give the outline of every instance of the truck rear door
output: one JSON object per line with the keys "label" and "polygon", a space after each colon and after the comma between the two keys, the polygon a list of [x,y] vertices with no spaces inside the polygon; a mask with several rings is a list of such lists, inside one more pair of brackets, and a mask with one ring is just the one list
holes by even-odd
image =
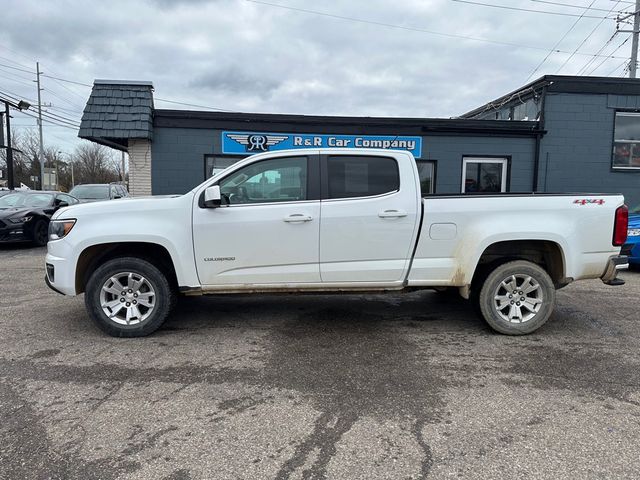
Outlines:
{"label": "truck rear door", "polygon": [[415,241],[420,217],[420,203],[419,188],[412,157],[400,152],[389,152],[389,156],[352,152],[343,154],[321,155],[321,176],[320,271],[322,282],[371,282],[392,284],[404,281]]}

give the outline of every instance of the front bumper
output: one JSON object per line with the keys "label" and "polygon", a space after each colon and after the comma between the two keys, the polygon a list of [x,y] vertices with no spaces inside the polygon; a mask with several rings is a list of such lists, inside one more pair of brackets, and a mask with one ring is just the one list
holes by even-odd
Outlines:
{"label": "front bumper", "polygon": [[49,287],[55,291],[62,294],[72,296],[76,295],[75,276],[75,271],[77,259],[74,254],[73,246],[67,243],[65,239],[50,241],[47,246],[48,251],[45,258],[46,282]]}
{"label": "front bumper", "polygon": [[604,274],[601,276],[601,280],[607,285],[616,286],[623,285],[625,284],[624,280],[617,278],[617,271],[626,269],[629,267],[628,258],[626,255],[617,255],[609,258]]}
{"label": "front bumper", "polygon": [[0,221],[0,243],[23,242],[31,240],[29,236],[25,230],[23,223],[17,224],[13,224],[8,221]]}

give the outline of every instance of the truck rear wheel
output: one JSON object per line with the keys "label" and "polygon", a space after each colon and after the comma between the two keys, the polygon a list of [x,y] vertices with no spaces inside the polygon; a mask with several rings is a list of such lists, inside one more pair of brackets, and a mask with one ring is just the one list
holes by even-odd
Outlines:
{"label": "truck rear wheel", "polygon": [[107,261],[94,271],[87,282],[85,294],[85,305],[92,320],[102,330],[113,337],[137,337],[149,335],[160,327],[166,319],[176,299],[176,294],[164,273],[148,261],[134,257],[123,257]]}
{"label": "truck rear wheel", "polygon": [[479,308],[482,316],[492,328],[498,332],[509,335],[521,335],[531,333],[541,327],[549,318],[554,308],[556,291],[552,280],[545,270],[536,264],[526,261],[519,260],[502,264],[487,275],[477,298]]}

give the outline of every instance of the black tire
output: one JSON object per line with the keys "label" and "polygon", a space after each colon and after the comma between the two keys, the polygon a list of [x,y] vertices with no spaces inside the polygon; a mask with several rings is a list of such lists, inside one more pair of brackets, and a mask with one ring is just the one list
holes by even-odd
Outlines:
{"label": "black tire", "polygon": [[[477,300],[481,315],[494,330],[500,333],[510,335],[522,335],[532,333],[546,323],[554,309],[556,292],[553,281],[544,269],[533,263],[521,260],[504,263],[498,266],[486,276],[478,295]],[[519,289],[524,285],[534,289],[527,293],[525,287]],[[514,284],[512,279],[516,279],[515,290],[511,290]],[[527,277],[531,277],[531,281],[527,282]],[[497,300],[497,296],[502,298]]]}
{"label": "black tire", "polygon": [[32,240],[35,245],[41,247],[47,245],[48,241],[48,222],[43,219],[37,219],[32,228]]}
{"label": "black tire", "polygon": [[[115,337],[140,337],[149,335],[161,327],[177,300],[176,292],[163,272],[147,260],[134,257],[123,257],[109,260],[97,268],[90,276],[85,289],[85,306],[93,322],[104,332]],[[112,277],[131,272],[137,278],[144,278],[149,289],[146,293],[153,298],[153,307],[146,318],[139,320],[132,320],[133,324],[122,324],[115,320],[126,321],[118,317],[114,320],[108,316],[103,309],[101,296],[103,287]],[[138,310],[144,309],[141,301]],[[128,299],[134,303],[135,299]],[[140,293],[141,297],[145,293]],[[125,314],[116,312],[120,315]]]}

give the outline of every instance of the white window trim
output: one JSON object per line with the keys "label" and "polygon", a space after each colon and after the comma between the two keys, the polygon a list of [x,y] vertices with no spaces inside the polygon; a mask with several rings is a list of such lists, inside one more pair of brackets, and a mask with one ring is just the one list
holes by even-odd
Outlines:
{"label": "white window trim", "polygon": [[461,182],[461,193],[465,193],[465,185],[467,165],[469,163],[495,163],[502,164],[501,188],[500,193],[506,192],[508,163],[508,158],[504,157],[497,157],[493,158],[489,157],[473,157],[463,157],[463,164]]}

